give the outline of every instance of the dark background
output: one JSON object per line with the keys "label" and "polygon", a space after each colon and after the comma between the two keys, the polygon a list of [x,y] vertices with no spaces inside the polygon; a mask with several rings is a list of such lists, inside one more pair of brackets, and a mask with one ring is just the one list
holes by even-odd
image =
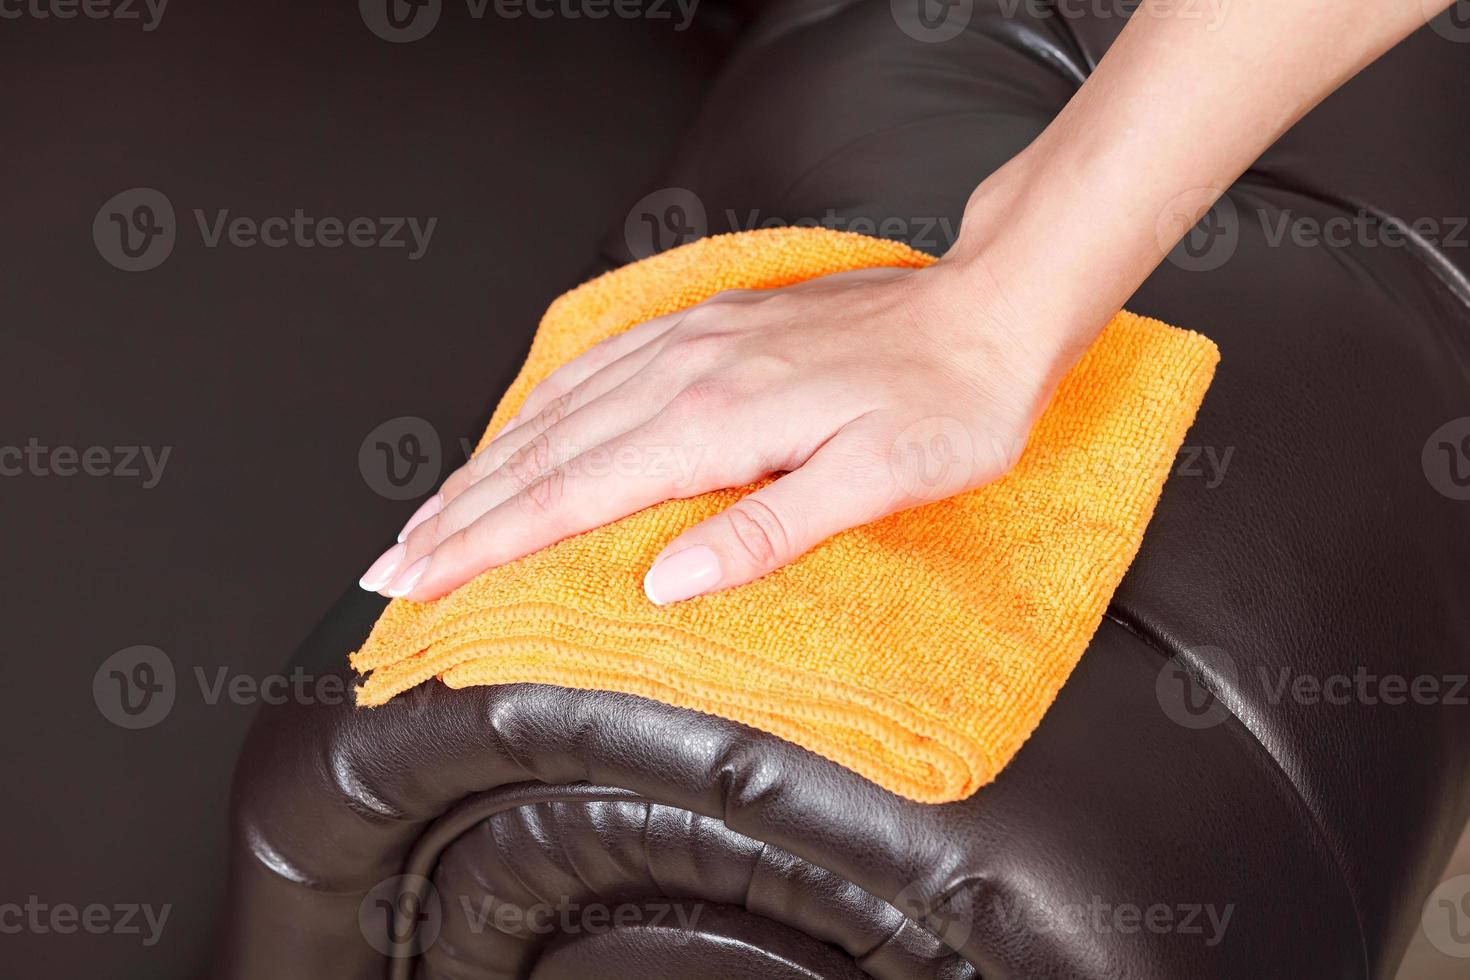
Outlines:
{"label": "dark background", "polygon": [[[6,194],[0,233],[0,446],[146,447],[171,453],[156,488],[128,476],[45,475],[36,466],[0,479],[5,544],[1,784],[6,801],[0,857],[0,903],[170,905],[161,942],[145,949],[140,935],[0,935],[0,974],[36,978],[199,976],[213,938],[224,867],[225,810],[233,759],[255,709],[247,697],[208,702],[194,671],[261,680],[279,670],[316,619],[387,544],[415,505],[385,498],[359,468],[359,449],[372,429],[401,415],[422,418],[443,441],[433,469],[448,471],[517,366],[542,307],[590,268],[596,240],[648,189],[725,49],[723,13],[711,2],[686,32],[667,21],[470,18],[464,4],[447,0],[435,30],[413,43],[389,43],[368,31],[355,2],[171,0],[154,31],[135,19],[0,19],[0,174]],[[204,247],[193,209],[233,216],[437,217],[426,255],[410,262],[405,248]],[[124,272],[105,262],[93,238],[93,218],[112,196],[136,186],[161,190],[177,212],[175,249],[152,271]],[[110,722],[93,699],[94,674],[112,654],[139,644],[163,650],[177,673],[177,700],[163,721],[132,731]]]}

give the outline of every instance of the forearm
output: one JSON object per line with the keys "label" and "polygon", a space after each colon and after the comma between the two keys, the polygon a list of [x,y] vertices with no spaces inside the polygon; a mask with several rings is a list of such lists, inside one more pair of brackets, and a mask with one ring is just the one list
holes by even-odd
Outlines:
{"label": "forearm", "polygon": [[1003,295],[1006,304],[1028,312],[1039,333],[1033,340],[1059,375],[1215,200],[1282,133],[1341,84],[1452,1],[1448,0],[1231,0],[1212,13],[1185,17],[1176,3],[1145,0],[1093,74],[1048,128],[1023,152],[979,187],[967,208],[962,235],[948,261],[963,279]]}

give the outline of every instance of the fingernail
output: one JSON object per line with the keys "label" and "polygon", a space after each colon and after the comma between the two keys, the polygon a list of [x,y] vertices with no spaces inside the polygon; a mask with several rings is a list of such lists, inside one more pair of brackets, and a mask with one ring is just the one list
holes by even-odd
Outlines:
{"label": "fingernail", "polygon": [[410,518],[399,533],[396,540],[400,543],[404,542],[413,529],[421,523],[437,514],[442,508],[443,504],[441,494],[435,493],[422,504]]}
{"label": "fingernail", "polygon": [[397,544],[386,551],[375,561],[359,580],[359,584],[362,589],[372,592],[378,591],[391,579],[406,555],[406,548],[401,544]]}
{"label": "fingernail", "polygon": [[718,583],[721,573],[717,555],[710,547],[702,545],[696,545],[670,555],[655,563],[645,576],[644,589],[648,598],[657,605],[666,605],[699,595],[714,587]]}
{"label": "fingernail", "polygon": [[416,561],[395,578],[390,586],[385,590],[385,594],[395,598],[404,596],[413,589],[423,576],[428,566],[431,556],[426,556]]}

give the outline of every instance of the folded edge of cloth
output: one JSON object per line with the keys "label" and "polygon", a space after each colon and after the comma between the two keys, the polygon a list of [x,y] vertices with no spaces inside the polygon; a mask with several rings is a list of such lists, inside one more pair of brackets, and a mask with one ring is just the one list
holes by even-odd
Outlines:
{"label": "folded edge of cloth", "polygon": [[[640,582],[653,557],[678,533],[737,501],[754,486],[662,503],[489,571],[436,601],[392,601],[350,664],[367,678],[356,691],[359,706],[376,706],[436,676],[450,687],[524,682],[625,692],[741,722],[804,746],[904,797],[925,803],[961,800],[995,778],[1034,730],[1082,655],[1138,547],[1174,459],[1212,378],[1219,354],[1208,338],[1121,311],[1063,381],[1011,472],[995,483],[839,534],[788,566],[750,585],[660,608],[645,599]],[[844,270],[883,266],[921,268],[935,260],[896,242],[818,228],[781,228],[706,238],[608,273],[556,299],[543,318],[522,371],[495,411],[480,447],[513,416],[534,385],[589,346],[645,320],[688,307],[723,290],[773,288]]]}

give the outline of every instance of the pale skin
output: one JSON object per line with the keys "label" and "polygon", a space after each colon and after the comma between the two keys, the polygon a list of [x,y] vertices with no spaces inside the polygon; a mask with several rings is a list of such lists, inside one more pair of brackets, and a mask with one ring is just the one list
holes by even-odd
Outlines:
{"label": "pale skin", "polygon": [[[567,363],[533,390],[515,419],[428,500],[361,581],[364,588],[423,602],[443,595],[482,572],[654,504],[778,475],[778,479],[670,541],[644,575],[649,600],[662,605],[737,586],[769,574],[843,530],[996,480],[1010,468],[1060,379],[1178,240],[1259,154],[1312,107],[1453,0],[1231,0],[1216,17],[1178,16],[1182,5],[1145,0],[1092,76],[1036,141],[975,188],[957,243],[936,265],[920,270],[875,270],[838,274],[779,290],[724,293],[684,312],[644,323]],[[932,487],[905,478],[904,443],[936,429],[961,426],[975,457]]]}

